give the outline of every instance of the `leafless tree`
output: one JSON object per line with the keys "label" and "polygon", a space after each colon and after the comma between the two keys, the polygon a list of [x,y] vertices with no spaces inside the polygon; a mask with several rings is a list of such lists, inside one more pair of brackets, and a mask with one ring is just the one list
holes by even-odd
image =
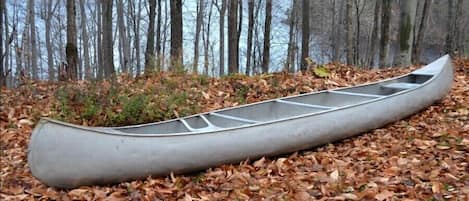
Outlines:
{"label": "leafless tree", "polygon": [[407,0],[400,2],[400,9],[399,42],[400,47],[399,55],[397,63],[402,66],[407,66],[411,64],[412,45],[413,43],[414,29],[416,10],[417,4],[417,0]]}
{"label": "leafless tree", "polygon": [[182,58],[183,52],[183,30],[182,7],[182,0],[170,0],[171,7],[170,11],[171,15],[171,52],[171,70],[179,72],[183,70],[183,56]]}
{"label": "leafless tree", "polygon": [[354,64],[354,57],[353,52],[354,54],[353,35],[353,15],[352,11],[353,7],[353,1],[351,0],[347,0],[346,3],[346,37],[346,61],[348,65]]}
{"label": "leafless tree", "polygon": [[245,74],[248,75],[250,74],[251,68],[251,63],[252,45],[253,41],[254,15],[254,0],[248,0],[248,36],[247,41],[246,60],[246,65]]}
{"label": "leafless tree", "polygon": [[423,8],[421,16],[420,23],[418,27],[418,33],[416,38],[414,41],[412,60],[413,63],[420,63],[420,58],[422,45],[426,30],[426,26],[428,22],[429,13],[433,0],[423,0],[425,1],[420,1],[418,2],[423,3]]}
{"label": "leafless tree", "polygon": [[310,1],[308,0],[302,0],[302,40],[301,61],[301,68],[299,68],[303,71],[307,70],[308,66],[307,60],[305,59],[309,58],[309,49],[310,29],[310,15],[309,17],[310,9]]}
{"label": "leafless tree", "polygon": [[230,2],[228,14],[228,68],[228,72],[229,74],[238,73],[239,68],[238,63],[238,49],[239,45],[238,36],[238,0],[232,0]]}
{"label": "leafless tree", "polygon": [[127,31],[124,16],[124,4],[123,0],[117,0],[117,15],[118,19],[117,20],[119,36],[119,46],[121,50],[120,53],[120,64],[122,71],[122,72],[127,73],[130,67],[130,43],[127,37]]}
{"label": "leafless tree", "polygon": [[104,77],[106,78],[110,78],[114,76],[115,72],[113,54],[112,29],[113,31],[112,20],[112,15],[113,1],[109,0],[111,1],[103,1],[102,4],[102,14],[103,36],[102,40],[103,44],[103,57]]}
{"label": "leafless tree", "polygon": [[77,39],[76,16],[76,5],[74,0],[68,0],[66,1],[67,19],[67,40],[66,49],[67,67],[66,65],[67,78],[70,79],[74,80],[78,79],[78,60]]}
{"label": "leafless tree", "polygon": [[149,73],[155,70],[155,65],[156,63],[154,54],[155,36],[155,23],[156,9],[156,5],[157,1],[155,0],[149,0],[149,19],[147,35],[147,39],[145,55],[145,73]]}
{"label": "leafless tree", "polygon": [[380,40],[379,61],[379,66],[381,67],[385,67],[388,61],[389,47],[390,49],[389,44],[390,40],[389,38],[391,22],[391,0],[382,0],[381,9],[382,16],[381,23],[381,36]]}
{"label": "leafless tree", "polygon": [[197,16],[196,17],[196,27],[195,31],[194,48],[194,56],[192,72],[195,73],[197,73],[198,69],[199,55],[199,47],[200,35],[202,27],[204,14],[205,1],[203,0],[198,0],[196,7]]}
{"label": "leafless tree", "polygon": [[262,69],[263,73],[268,73],[269,69],[270,55],[270,35],[271,31],[272,15],[272,0],[266,0],[265,18],[264,35],[264,41],[263,56]]}
{"label": "leafless tree", "polygon": [[225,42],[224,38],[225,36],[225,20],[226,6],[227,8],[226,1],[228,0],[219,0],[221,1],[221,5],[219,8],[218,4],[216,4],[219,12],[220,13],[219,22],[219,41],[220,39],[219,46],[219,75],[221,76],[225,74],[224,68],[225,68],[224,62],[225,60],[225,55],[224,57],[225,50],[224,46]]}

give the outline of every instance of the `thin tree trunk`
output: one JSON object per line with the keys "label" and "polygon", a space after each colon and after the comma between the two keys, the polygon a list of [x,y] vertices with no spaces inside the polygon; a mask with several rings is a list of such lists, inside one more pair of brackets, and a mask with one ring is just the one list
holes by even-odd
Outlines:
{"label": "thin tree trunk", "polygon": [[132,10],[132,15],[134,39],[135,57],[136,61],[135,66],[136,64],[136,76],[140,75],[141,70],[141,66],[140,47],[140,26],[141,7],[141,0],[140,0],[138,1],[137,2],[138,8],[135,8],[134,2],[129,2],[129,5],[134,7],[130,10]]}
{"label": "thin tree trunk", "polygon": [[145,55],[145,73],[149,73],[155,70],[155,58],[154,54],[155,34],[155,26],[156,6],[156,0],[149,0],[149,11],[150,11],[149,15],[149,19],[147,35],[147,41]]}
{"label": "thin tree trunk", "polygon": [[[44,78],[44,73],[43,62],[39,62],[38,65],[39,68],[38,69],[39,74],[38,75],[38,79],[39,79],[43,80]],[[42,60],[42,51],[38,51],[38,59]],[[41,43],[39,42],[37,44],[37,49],[39,50],[43,49],[41,47]],[[38,41],[40,41],[39,33],[37,31],[36,36],[36,40]]]}
{"label": "thin tree trunk", "polygon": [[445,45],[445,51],[448,55],[449,54],[453,55],[453,51],[454,35],[454,29],[453,25],[454,17],[454,0],[448,0],[447,22],[446,40]]}
{"label": "thin tree trunk", "polygon": [[163,59],[163,55],[161,55],[161,36],[162,10],[161,6],[162,2],[163,1],[159,0],[158,1],[157,10],[158,8],[157,15],[157,20],[156,43],[156,67],[158,72],[161,71],[162,71],[162,67],[161,60]]}
{"label": "thin tree trunk", "polygon": [[132,29],[133,18],[135,15],[133,12],[133,5],[132,7],[133,2],[129,1],[127,1],[127,3],[126,7],[124,6],[126,9],[127,14],[126,12],[125,18],[127,27],[126,34],[127,41],[126,42],[127,46],[128,62],[128,72],[130,76],[134,76],[135,59],[134,54],[134,50],[132,47],[132,33],[131,29]]}
{"label": "thin tree trunk", "polygon": [[263,58],[262,69],[263,73],[268,73],[269,69],[270,53],[270,35],[271,31],[272,11],[272,0],[266,0],[265,20],[264,37]]}
{"label": "thin tree trunk", "polygon": [[352,28],[353,15],[352,10],[353,4],[352,0],[347,0],[346,3],[346,39],[346,62],[349,66],[350,65],[354,64],[354,50],[353,45],[353,26]]}
{"label": "thin tree trunk", "polygon": [[[3,59],[3,71],[5,86],[10,87],[12,86],[11,81],[12,76],[11,75],[12,66],[9,66],[9,61],[11,65],[11,55],[10,46],[13,41],[13,36],[15,32],[14,28],[10,33],[9,29],[8,10],[8,9],[5,4],[5,0],[0,3],[3,11],[0,11],[0,18],[4,19],[3,20],[0,24],[4,23],[3,32],[5,41],[4,46],[4,50],[3,55],[0,55],[0,61],[1,64]],[[1,54],[2,50],[0,53]]]}
{"label": "thin tree trunk", "polygon": [[32,75],[33,79],[38,79],[38,62],[36,36],[35,17],[35,11],[34,0],[29,0],[28,9],[29,15],[30,35],[29,40],[30,38],[31,57],[31,61]]}
{"label": "thin tree trunk", "polygon": [[379,65],[380,67],[384,67],[386,66],[388,61],[389,43],[389,38],[391,22],[391,0],[382,0],[381,11],[382,15],[381,26],[381,37],[380,41],[379,60]]}
{"label": "thin tree trunk", "polygon": [[381,8],[380,10],[381,5],[380,4],[381,0],[376,0],[375,4],[374,13],[373,26],[372,30],[372,34],[370,43],[369,47],[368,64],[371,67],[375,66],[375,57],[377,50],[378,52],[377,46],[378,48],[377,42],[378,44],[378,27],[381,13],[380,12]]}
{"label": "thin tree trunk", "polygon": [[228,73],[231,74],[238,73],[239,68],[238,65],[238,32],[237,34],[238,28],[237,30],[238,22],[238,0],[231,0],[230,3],[228,15],[228,40],[229,38],[228,45]]}
{"label": "thin tree trunk", "polygon": [[[170,25],[168,23],[170,16],[169,18],[168,11],[169,5],[166,0],[165,0],[164,19],[164,30],[170,29],[169,28]],[[167,48],[167,44],[166,42],[168,37],[168,33],[169,32],[165,31],[163,33],[163,41],[164,41],[162,45],[162,53],[164,59],[165,57]],[[167,65],[166,63],[165,65],[165,59],[162,60],[162,65],[163,67]],[[167,67],[168,71],[170,67]]]}
{"label": "thin tree trunk", "polygon": [[[259,35],[261,35],[259,29],[260,25],[258,20],[254,21],[254,36],[255,36],[253,44],[254,49],[253,52],[252,61],[252,65],[251,69],[253,74],[257,74],[259,72],[258,67],[259,65],[260,67],[259,60],[260,61],[259,57],[261,56],[260,50],[261,52],[261,46],[260,42]],[[261,8],[260,3],[261,5],[261,1],[259,1],[257,6],[255,5],[254,19],[258,19]]]}
{"label": "thin tree trunk", "polygon": [[306,71],[308,67],[308,64],[306,59],[309,57],[309,48],[310,28],[310,18],[309,14],[310,10],[310,1],[308,0],[303,0],[302,9],[302,40],[301,61],[301,69],[302,71]]}
{"label": "thin tree trunk", "polygon": [[456,13],[454,25],[455,29],[455,41],[454,39],[455,44],[454,47],[459,55],[460,56],[464,55],[464,36],[468,34],[462,34],[464,33],[463,31],[466,26],[463,23],[464,16],[463,15],[463,9],[464,5],[463,4],[463,0],[458,0],[457,2],[456,9]]}
{"label": "thin tree trunk", "polygon": [[66,2],[67,14],[67,40],[66,49],[67,67],[66,65],[67,78],[73,80],[77,80],[78,76],[78,60],[77,39],[76,16],[76,8],[75,1],[73,0],[67,0]]}
{"label": "thin tree trunk", "polygon": [[117,3],[117,11],[118,19],[117,19],[119,35],[119,39],[121,46],[122,47],[120,52],[122,53],[121,64],[122,72],[124,73],[128,73],[130,57],[130,46],[129,42],[127,38],[127,33],[124,16],[124,5],[123,0],[118,0]]}
{"label": "thin tree trunk", "polygon": [[397,63],[402,66],[407,66],[411,64],[411,59],[413,39],[413,35],[415,21],[415,17],[417,4],[417,0],[408,0],[400,2],[400,21],[399,38],[400,44],[398,61]]}
{"label": "thin tree trunk", "polygon": [[199,0],[196,7],[197,11],[196,23],[196,27],[194,43],[194,56],[192,72],[195,73],[199,72],[198,71],[199,53],[199,49],[200,33],[202,28],[205,3],[204,0]]}
{"label": "thin tree trunk", "polygon": [[81,23],[82,35],[83,51],[85,78],[85,79],[89,79],[92,78],[92,71],[90,62],[88,37],[87,24],[87,20],[85,8],[85,2],[84,0],[80,0],[80,5]]}
{"label": "thin tree trunk", "polygon": [[96,36],[97,38],[97,48],[96,50],[98,61],[97,67],[98,71],[97,75],[98,79],[103,79],[104,75],[104,68],[103,51],[103,47],[102,20],[102,12],[103,2],[99,1],[96,4],[97,27],[97,32],[98,32]]}
{"label": "thin tree trunk", "polygon": [[417,37],[415,41],[415,46],[412,57],[413,63],[420,63],[420,61],[421,49],[423,44],[423,40],[425,36],[426,28],[428,21],[429,13],[431,6],[433,0],[424,0],[423,3],[423,8],[420,22]]}
{"label": "thin tree trunk", "polygon": [[332,1],[331,12],[331,36],[330,34],[331,41],[331,45],[332,61],[334,62],[338,62],[339,58],[339,52],[338,33],[338,27],[336,17],[336,0],[330,0]]}
{"label": "thin tree trunk", "polygon": [[103,24],[103,40],[102,38],[103,44],[103,50],[104,74],[105,78],[110,78],[114,76],[115,74],[113,54],[113,47],[112,38],[113,40],[112,31],[112,15],[113,1],[106,1],[104,2],[103,3],[103,18],[102,16]]}
{"label": "thin tree trunk", "polygon": [[45,40],[47,52],[48,68],[48,76],[50,81],[56,80],[55,79],[54,61],[53,54],[53,50],[51,38],[52,24],[52,20],[53,14],[54,14],[57,7],[58,7],[59,1],[57,1],[53,8],[52,1],[52,0],[47,2],[46,8],[45,27]]}
{"label": "thin tree trunk", "polygon": [[237,55],[236,58],[238,58],[238,62],[237,60],[238,66],[238,74],[240,71],[239,67],[240,61],[239,63],[240,57],[240,50],[239,43],[242,31],[243,11],[243,4],[242,0],[238,0],[238,21],[237,38],[236,51]]}
{"label": "thin tree trunk", "polygon": [[360,56],[359,54],[360,36],[361,27],[360,26],[360,18],[359,1],[361,0],[356,0],[354,1],[355,7],[355,15],[356,27],[355,31],[354,44],[353,51],[354,59],[353,63],[356,65],[360,65],[359,60]]}
{"label": "thin tree trunk", "polygon": [[225,33],[225,22],[226,4],[226,0],[221,0],[222,4],[221,3],[221,8],[219,9],[220,15],[219,21],[220,19],[219,26],[219,36],[220,40],[219,45],[219,76],[223,76],[225,74],[224,67],[225,69],[224,64],[225,56],[224,57],[225,50],[224,46],[225,44],[225,39],[224,41]]}
{"label": "thin tree trunk", "polygon": [[287,57],[284,69],[285,72],[291,72],[292,66],[293,64],[294,66],[294,56],[293,54],[295,42],[294,41],[294,34],[296,18],[296,4],[297,0],[293,0],[291,4],[290,13],[288,17],[289,17],[289,37],[287,51]]}
{"label": "thin tree trunk", "polygon": [[214,2],[211,2],[210,4],[208,16],[207,23],[207,27],[205,32],[204,49],[204,74],[207,75],[209,74],[209,49],[211,45],[210,44],[210,37],[211,19],[213,6]]}
{"label": "thin tree trunk", "polygon": [[246,69],[245,74],[248,75],[250,74],[251,68],[251,59],[252,47],[253,37],[254,17],[254,0],[248,0],[248,33],[247,44],[246,63]]}
{"label": "thin tree trunk", "polygon": [[4,0],[1,0],[0,3],[0,88],[6,86],[6,74],[5,76],[6,69],[6,65],[4,65],[4,55],[3,46],[4,36],[3,38],[4,30],[4,24],[3,19],[4,14],[5,4]]}
{"label": "thin tree trunk", "polygon": [[177,72],[181,72],[184,70],[183,61],[183,30],[182,7],[182,0],[170,0],[171,10],[170,8],[171,21],[171,70]]}

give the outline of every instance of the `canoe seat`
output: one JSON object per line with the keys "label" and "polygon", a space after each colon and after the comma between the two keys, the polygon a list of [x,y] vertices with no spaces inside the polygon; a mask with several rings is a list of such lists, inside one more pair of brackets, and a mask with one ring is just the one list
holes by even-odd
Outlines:
{"label": "canoe seat", "polygon": [[414,88],[420,85],[421,84],[409,83],[402,82],[398,82],[396,83],[392,83],[384,85],[382,85],[382,87],[387,88],[400,90],[404,90]]}
{"label": "canoe seat", "polygon": [[385,96],[382,95],[370,94],[364,93],[350,92],[342,91],[338,91],[332,90],[328,92],[330,93],[339,94],[353,96],[358,96],[372,98],[380,98]]}

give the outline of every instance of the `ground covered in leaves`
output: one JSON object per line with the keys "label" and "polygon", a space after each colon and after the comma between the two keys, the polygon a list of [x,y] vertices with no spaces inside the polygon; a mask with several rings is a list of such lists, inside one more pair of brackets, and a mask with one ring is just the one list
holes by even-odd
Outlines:
{"label": "ground covered in leaves", "polygon": [[451,91],[443,100],[408,118],[344,141],[288,155],[242,162],[236,165],[224,165],[193,174],[169,176],[129,182],[108,186],[91,186],[65,190],[47,187],[32,176],[27,165],[26,150],[32,129],[42,115],[84,125],[97,126],[120,125],[155,121],[284,96],[375,81],[409,72],[415,68],[398,68],[375,71],[366,71],[339,65],[326,65],[328,77],[320,77],[313,72],[293,75],[283,73],[250,77],[238,75],[216,79],[202,76],[159,74],[144,78],[130,79],[123,76],[112,82],[95,82],[55,83],[27,82],[21,87],[11,90],[2,89],[0,99],[0,169],[0,200],[227,200],[440,200],[469,200],[469,60],[458,59],[456,63],[455,81]]}

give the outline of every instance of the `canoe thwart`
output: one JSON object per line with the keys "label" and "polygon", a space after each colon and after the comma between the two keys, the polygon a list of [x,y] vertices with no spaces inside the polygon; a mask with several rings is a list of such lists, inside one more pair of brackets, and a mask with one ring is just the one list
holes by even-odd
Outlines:
{"label": "canoe thwart", "polygon": [[275,101],[278,101],[276,102],[283,103],[293,105],[308,107],[310,108],[321,109],[327,110],[335,108],[335,107],[326,106],[320,105],[309,104],[301,103],[297,102],[289,101],[279,99]]}
{"label": "canoe thwart", "polygon": [[371,94],[359,93],[353,92],[339,91],[328,91],[331,93],[341,94],[344,95],[357,96],[373,98],[380,98],[385,96],[382,95]]}
{"label": "canoe thwart", "polygon": [[209,114],[211,115],[221,117],[227,119],[239,121],[251,124],[259,123],[259,121],[252,120],[239,117],[232,116],[218,113],[213,112]]}

